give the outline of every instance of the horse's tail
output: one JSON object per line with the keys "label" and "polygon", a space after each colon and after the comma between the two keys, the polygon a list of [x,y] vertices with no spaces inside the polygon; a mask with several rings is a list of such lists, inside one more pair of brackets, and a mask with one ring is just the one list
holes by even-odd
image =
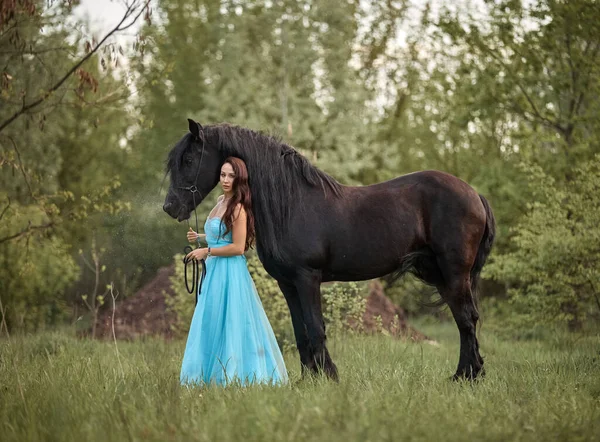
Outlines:
{"label": "horse's tail", "polygon": [[486,198],[481,195],[479,195],[485,209],[486,215],[486,223],[484,233],[480,243],[475,261],[470,273],[471,290],[476,306],[478,297],[477,295],[480,273],[490,253],[495,238],[496,228],[495,218],[489,203]]}

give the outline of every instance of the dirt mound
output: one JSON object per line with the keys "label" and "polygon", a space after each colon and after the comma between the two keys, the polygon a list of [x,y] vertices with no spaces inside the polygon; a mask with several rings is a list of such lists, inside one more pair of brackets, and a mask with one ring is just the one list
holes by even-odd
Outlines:
{"label": "dirt mound", "polygon": [[406,339],[411,339],[416,341],[429,340],[429,338],[408,324],[405,312],[400,307],[395,305],[384,293],[382,284],[378,280],[374,280],[369,283],[369,295],[367,299],[366,309],[363,315],[363,327],[366,332],[379,332],[383,330],[388,334]]}
{"label": "dirt mound", "polygon": [[[165,296],[173,296],[169,279],[174,273],[174,265],[159,268],[157,275],[134,295],[121,302],[117,303],[114,323],[116,339],[125,339],[130,340],[144,336],[162,336],[170,339],[173,335],[170,325],[175,320],[174,315],[166,311]],[[363,328],[365,332],[370,333],[383,332],[392,336],[420,341],[429,339],[427,337],[407,324],[405,312],[385,296],[383,288],[379,281],[373,280],[369,285],[369,294],[363,319]],[[96,335],[101,338],[112,338],[112,309],[108,309],[98,316]]]}
{"label": "dirt mound", "polygon": [[[167,311],[164,297],[173,295],[169,279],[174,273],[174,265],[159,268],[156,276],[134,295],[121,302],[117,302],[114,325],[117,339],[133,339],[143,336],[163,336],[169,338],[173,336],[170,325],[174,320],[174,315]],[[99,316],[96,331],[96,335],[101,338],[112,338],[112,309],[108,309]]]}

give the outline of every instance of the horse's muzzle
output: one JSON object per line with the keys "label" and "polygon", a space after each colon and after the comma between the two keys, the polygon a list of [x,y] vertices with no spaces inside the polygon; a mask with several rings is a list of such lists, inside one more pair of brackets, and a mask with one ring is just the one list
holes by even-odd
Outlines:
{"label": "horse's muzzle", "polygon": [[179,222],[190,217],[188,213],[186,217],[186,211],[184,207],[179,205],[180,204],[175,204],[171,202],[168,202],[163,205],[163,209],[170,217],[178,220]]}

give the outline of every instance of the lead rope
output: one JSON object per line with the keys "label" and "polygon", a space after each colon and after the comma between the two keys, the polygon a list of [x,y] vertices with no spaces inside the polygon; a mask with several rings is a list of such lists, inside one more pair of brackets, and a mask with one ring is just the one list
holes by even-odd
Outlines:
{"label": "lead rope", "polygon": [[[195,294],[195,306],[197,306],[198,298],[201,292],[202,285],[206,274],[206,264],[204,258],[199,262],[195,260],[186,258],[187,255],[194,250],[191,246],[187,245],[184,249],[184,255],[183,259],[184,269],[184,280],[187,291],[191,294]],[[196,234],[199,230],[199,226],[195,200],[195,193],[199,193],[196,183],[202,162],[204,151],[204,136],[200,137],[202,144],[202,150],[200,160],[193,185],[188,187],[182,187],[182,189],[190,191],[192,194],[196,227]],[[192,287],[190,288],[188,280],[188,264],[192,261]],[[197,246],[200,247],[200,240],[198,236],[197,241]],[[201,274],[199,267],[201,263],[202,270]],[[189,228],[189,219],[187,222]]]}
{"label": "lead rope", "polygon": [[[183,259],[184,269],[184,279],[187,291],[191,294],[195,294],[195,306],[197,306],[198,298],[201,292],[202,284],[205,278],[206,272],[206,264],[204,258],[199,262],[195,260],[186,258],[187,254],[194,250],[191,246],[187,245],[184,249],[184,255]],[[190,289],[188,279],[188,264],[191,262],[192,268],[192,285]],[[199,230],[198,220],[196,210],[194,209],[196,224],[196,232],[200,231]],[[194,206],[195,208],[195,192],[192,192]],[[197,241],[197,246],[200,247],[200,240],[198,236]],[[201,263],[202,270],[201,274],[199,267]],[[187,224],[189,225],[189,220]]]}

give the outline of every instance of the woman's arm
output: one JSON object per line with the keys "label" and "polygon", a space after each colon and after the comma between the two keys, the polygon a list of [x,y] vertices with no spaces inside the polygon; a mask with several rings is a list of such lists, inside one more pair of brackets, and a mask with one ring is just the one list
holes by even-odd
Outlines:
{"label": "woman's arm", "polygon": [[194,243],[198,240],[196,239],[205,240],[206,234],[200,234],[196,232],[190,227],[187,233],[187,238],[189,243]]}

